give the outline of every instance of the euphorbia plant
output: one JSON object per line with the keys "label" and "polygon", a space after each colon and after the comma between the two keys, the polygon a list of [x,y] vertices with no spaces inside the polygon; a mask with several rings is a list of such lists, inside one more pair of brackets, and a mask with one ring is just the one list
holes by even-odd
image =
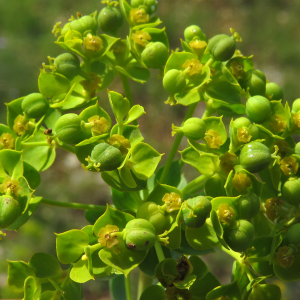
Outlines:
{"label": "euphorbia plant", "polygon": [[[82,299],[81,284],[96,278],[111,280],[111,293],[116,300],[123,299],[116,291],[121,285],[125,286],[127,299],[131,300],[130,277],[132,270],[138,268],[140,273],[139,299],[203,299],[212,300],[281,299],[281,289],[266,279],[276,276],[283,281],[296,281],[300,279],[300,256],[299,207],[300,201],[299,146],[292,137],[300,132],[300,99],[295,100],[291,110],[287,102],[283,104],[283,93],[276,83],[268,82],[263,72],[254,68],[251,56],[245,56],[236,48],[242,37],[231,28],[231,35],[220,34],[208,39],[197,24],[183,30],[182,49],[170,52],[168,38],[159,18],[153,15],[157,7],[157,0],[107,1],[100,12],[84,16],[79,13],[63,26],[59,23],[55,25],[53,31],[57,37],[56,43],[66,51],[55,58],[48,57],[49,65],[44,64],[38,79],[39,93],[33,93],[7,103],[7,125],[0,124],[0,227],[5,237],[5,230],[16,230],[26,222],[41,203],[83,209],[90,225],[56,234],[57,259],[46,253],[35,253],[28,262],[8,261],[8,286],[13,292],[24,293],[24,299]],[[103,180],[110,186],[113,205],[99,206],[43,199],[34,193],[40,182],[39,173],[49,168],[55,160],[56,148],[62,148],[77,157],[86,172],[100,172]],[[166,104],[188,107],[184,121],[181,125],[175,120],[170,132],[174,137],[174,143],[164,165],[158,168],[162,155],[144,140],[137,121],[145,113],[144,108],[132,99],[128,79],[144,84],[150,76],[150,69],[159,69],[161,85],[169,94]],[[230,283],[222,285],[199,257],[216,246],[235,259]],[[108,96],[114,119],[103,109],[97,92],[108,88]],[[188,184],[181,170],[183,164],[189,164],[201,174]],[[109,90],[109,86],[116,75],[122,80],[125,95]],[[201,119],[192,116],[199,102],[206,102],[206,109]],[[180,153],[181,159],[174,159],[184,135],[190,145]],[[123,39],[117,34],[124,21],[129,27],[129,35]],[[223,117],[231,118],[228,131],[223,122]]]}

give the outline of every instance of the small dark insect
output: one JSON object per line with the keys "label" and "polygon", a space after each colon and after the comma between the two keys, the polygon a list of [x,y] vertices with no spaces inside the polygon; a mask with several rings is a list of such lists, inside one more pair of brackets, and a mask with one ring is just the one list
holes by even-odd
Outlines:
{"label": "small dark insect", "polygon": [[132,243],[128,243],[127,246],[128,249],[135,249],[136,247],[136,245]]}
{"label": "small dark insect", "polygon": [[45,135],[49,135],[52,134],[52,129],[48,128],[50,129],[46,129],[44,132]]}

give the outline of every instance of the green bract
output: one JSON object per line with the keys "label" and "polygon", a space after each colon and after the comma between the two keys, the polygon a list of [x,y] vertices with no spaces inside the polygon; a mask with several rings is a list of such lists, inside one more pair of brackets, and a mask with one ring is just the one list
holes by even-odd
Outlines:
{"label": "green bract", "polygon": [[221,35],[217,35],[210,39],[207,46],[207,49],[216,61],[226,61],[230,59],[233,55],[235,51],[236,47],[236,43],[234,39],[224,34],[219,34]]}
{"label": "green bract", "polygon": [[171,94],[173,95],[177,93],[180,93],[185,88],[186,84],[186,80],[184,76],[180,70],[172,69],[173,70],[169,70],[165,75],[163,79],[163,85],[165,89],[166,90]]}
{"label": "green bract", "polygon": [[119,9],[119,8],[109,6],[104,8],[100,11],[100,12],[98,16],[98,24],[100,29],[104,32],[110,34],[116,34],[116,33],[122,25],[123,21],[123,17]]}
{"label": "green bract", "polygon": [[166,223],[166,217],[164,213],[155,202],[146,202],[141,205],[137,211],[136,216],[138,218],[145,219],[148,221],[153,225],[155,229],[157,234],[161,234],[165,231]]}
{"label": "green bract", "polygon": [[255,173],[260,171],[267,167],[271,162],[271,160],[272,160],[270,151],[268,147],[261,143],[256,142],[252,142],[250,143],[245,145],[242,149],[240,155],[240,162],[241,166],[250,172]]}
{"label": "green bract", "polygon": [[141,57],[144,64],[149,68],[154,69],[158,69],[164,66],[167,61],[168,57],[168,50],[166,46],[163,43],[159,42],[153,42],[155,43],[148,44],[141,54]]}
{"label": "green bract", "polygon": [[277,84],[273,82],[268,82],[266,85],[266,92],[265,90],[266,95],[272,99],[273,100],[282,100],[283,98],[283,93],[281,87]]}
{"label": "green bract", "polygon": [[257,123],[262,123],[271,117],[272,113],[272,110],[270,101],[266,98],[262,96],[256,96],[249,98],[246,103],[246,112],[247,116],[252,122]]}
{"label": "green bract", "polygon": [[202,31],[200,27],[196,25],[192,25],[188,27],[184,30],[184,37],[187,43],[188,43],[194,39],[195,38],[197,38],[201,40],[206,40],[206,36]]}
{"label": "green bract", "polygon": [[248,298],[248,300],[280,300],[281,298],[281,290],[277,285],[273,284],[254,284],[252,288],[252,290]]}
{"label": "green bract", "polygon": [[90,33],[96,34],[97,28],[97,24],[96,19],[90,16],[82,16],[81,18],[73,20],[69,23],[66,23],[63,28],[61,32],[62,35],[64,35],[71,29],[80,33],[83,35],[87,35],[85,34]]}
{"label": "green bract", "polygon": [[70,53],[63,53],[56,57],[54,61],[55,71],[58,73],[63,75],[70,80],[71,80],[76,76],[79,74],[80,68],[80,62],[79,58],[75,55]]}
{"label": "green bract", "polygon": [[47,111],[49,107],[49,104],[47,100],[42,94],[38,93],[32,93],[25,97],[22,102],[22,111],[23,109],[25,115],[29,118],[39,118],[46,114]]}
{"label": "green bract", "polygon": [[290,178],[282,185],[281,189],[282,199],[288,203],[292,205],[296,205],[300,204],[300,178],[296,178],[292,177],[294,178]]}
{"label": "green bract", "polygon": [[233,250],[237,252],[242,252],[246,250],[248,248],[254,237],[255,233],[253,225],[249,222],[245,220],[238,220],[235,225],[234,228],[225,228],[224,233],[224,238],[229,247]]}
{"label": "green bract", "polygon": [[300,111],[300,98],[299,98],[295,100],[294,101],[292,105],[292,113],[296,113]]}
{"label": "green bract", "polygon": [[70,113],[64,115],[59,118],[55,125],[55,131],[58,138],[63,142],[70,144],[74,144],[78,143],[84,139],[84,134],[81,128],[81,120],[77,114]]}
{"label": "green bract", "polygon": [[0,228],[5,228],[12,224],[19,216],[21,213],[21,211],[19,203],[13,198],[9,196],[1,196],[0,199]]}
{"label": "green bract", "polygon": [[212,207],[211,203],[206,197],[202,196],[199,196],[195,198],[189,199],[185,202],[184,207],[182,210],[183,219],[186,226],[193,228],[198,228],[205,224],[206,218],[208,218]]}
{"label": "green bract", "polygon": [[244,219],[250,219],[254,217],[259,212],[260,208],[260,199],[252,192],[251,192],[247,195],[243,195],[239,198],[238,203],[239,201],[239,212],[238,214],[239,218]]}
{"label": "green bract", "polygon": [[136,251],[144,251],[150,249],[155,243],[157,239],[156,234],[156,232],[154,226],[148,221],[144,219],[135,219],[130,221],[129,221],[126,226],[124,232],[124,237],[126,246],[129,250]]}
{"label": "green bract", "polygon": [[249,89],[249,92],[251,96],[259,95],[264,96],[266,91],[266,78],[263,72],[259,70],[255,69],[251,69],[246,73],[246,77],[242,85],[245,90]]}

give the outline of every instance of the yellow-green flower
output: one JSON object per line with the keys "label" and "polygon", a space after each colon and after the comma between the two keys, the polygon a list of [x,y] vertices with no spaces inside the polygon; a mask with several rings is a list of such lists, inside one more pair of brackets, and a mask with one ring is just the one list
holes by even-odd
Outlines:
{"label": "yellow-green flower", "polygon": [[167,193],[163,196],[162,201],[165,203],[166,207],[166,211],[169,213],[175,210],[179,210],[181,206],[181,202],[182,200],[179,194],[178,194],[174,192],[170,192],[172,193]]}
{"label": "yellow-green flower", "polygon": [[186,73],[190,76],[192,76],[201,72],[203,66],[200,62],[200,61],[196,59],[192,59],[190,60],[188,59],[182,66],[184,69],[185,67],[184,73]]}
{"label": "yellow-green flower", "polygon": [[276,254],[276,259],[277,261],[280,265],[281,266],[285,268],[290,267],[293,265],[294,259],[293,253],[293,249],[288,247],[289,246],[284,246],[279,248],[277,253]]}
{"label": "yellow-green flower", "polygon": [[222,145],[222,141],[221,137],[218,132],[215,131],[211,129],[209,129],[205,134],[204,140],[205,139],[207,143],[210,148],[219,149],[220,149],[220,145]]}
{"label": "yellow-green flower", "polygon": [[283,201],[280,200],[276,198],[271,198],[266,200],[265,208],[267,217],[272,221],[274,221],[275,220],[277,215],[278,207],[279,206],[283,205]]}
{"label": "yellow-green flower", "polygon": [[218,208],[218,214],[220,222],[224,223],[228,225],[230,225],[232,219],[235,215],[235,210],[226,203],[222,203],[224,204],[220,204]]}
{"label": "yellow-green flower", "polygon": [[220,164],[221,170],[225,172],[227,174],[229,174],[231,170],[233,170],[237,156],[233,153],[226,152],[224,155],[220,156]]}
{"label": "yellow-green flower", "polygon": [[231,72],[235,78],[239,79],[243,78],[244,70],[244,66],[239,62],[234,60],[230,63],[230,67],[229,67],[231,71]]}
{"label": "yellow-green flower", "polygon": [[98,236],[99,237],[98,241],[103,247],[106,246],[107,248],[111,248],[115,245],[119,244],[119,240],[117,238],[114,234],[114,233],[119,232],[119,228],[117,226],[113,225],[107,225],[99,231]]}
{"label": "yellow-green flower", "polygon": [[86,51],[87,50],[93,52],[100,52],[103,48],[103,43],[102,39],[98,36],[93,36],[93,35],[89,33],[84,39],[83,45]]}
{"label": "yellow-green flower", "polygon": [[205,49],[207,45],[208,44],[204,41],[198,40],[194,40],[189,42],[189,45],[198,56],[202,55],[203,54]]}
{"label": "yellow-green flower", "polygon": [[250,141],[252,136],[249,134],[249,130],[248,128],[244,128],[242,127],[237,129],[237,136],[239,141],[245,143],[251,142]]}
{"label": "yellow-green flower", "polygon": [[132,24],[146,23],[149,22],[149,16],[146,12],[145,9],[141,8],[134,8],[136,9],[132,9],[130,12],[129,18]]}
{"label": "yellow-green flower", "polygon": [[107,143],[111,145],[116,147],[117,148],[121,151],[122,155],[126,154],[128,152],[128,148],[131,148],[130,141],[123,136],[118,134],[115,134],[111,136],[113,137],[107,139]]}
{"label": "yellow-green flower", "polygon": [[91,80],[84,80],[79,82],[83,87],[86,91],[95,92],[98,88],[99,90],[102,81],[101,78],[95,73],[91,72],[89,73],[90,79]]}
{"label": "yellow-green flower", "polygon": [[14,122],[14,124],[13,128],[14,132],[20,135],[24,134],[29,128],[29,121],[25,119],[24,118],[22,115],[18,115]]}
{"label": "yellow-green flower", "polygon": [[292,116],[294,122],[296,126],[296,127],[300,128],[300,114],[298,113],[293,113]]}
{"label": "yellow-green flower", "polygon": [[17,180],[13,179],[10,178],[12,177],[7,177],[0,186],[0,190],[2,194],[4,194],[9,190],[17,197],[22,189],[22,188]]}
{"label": "yellow-green flower", "polygon": [[245,191],[246,190],[251,186],[251,180],[246,174],[242,173],[237,173],[239,174],[235,174],[232,180],[233,187],[240,192],[240,193]]}
{"label": "yellow-green flower", "polygon": [[12,135],[8,133],[3,133],[0,137],[0,149],[13,149],[14,147],[14,140]]}
{"label": "yellow-green flower", "polygon": [[131,39],[135,42],[133,43],[138,44],[144,47],[147,45],[148,41],[152,40],[151,39],[151,35],[150,37],[149,33],[141,31],[136,31],[136,32],[132,34]]}
{"label": "yellow-green flower", "polygon": [[106,132],[109,128],[109,124],[108,120],[107,120],[103,117],[100,118],[100,116],[96,115],[88,119],[88,122],[93,124],[93,126],[90,131],[100,135]]}
{"label": "yellow-green flower", "polygon": [[281,160],[280,161],[280,169],[283,171],[284,175],[291,175],[295,174],[298,170],[299,165],[297,161],[294,157],[290,156],[288,157],[286,157]]}
{"label": "yellow-green flower", "polygon": [[283,132],[285,130],[286,126],[287,125],[282,116],[276,114],[272,116],[270,120],[270,123],[275,133],[276,132]]}

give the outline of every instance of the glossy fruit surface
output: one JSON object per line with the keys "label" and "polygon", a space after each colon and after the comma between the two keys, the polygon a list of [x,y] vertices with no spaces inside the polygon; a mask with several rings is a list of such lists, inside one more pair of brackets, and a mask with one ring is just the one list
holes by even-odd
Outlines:
{"label": "glossy fruit surface", "polygon": [[163,83],[164,89],[173,95],[177,93],[179,93],[185,88],[186,84],[186,80],[184,76],[180,70],[172,69],[173,70],[169,70],[165,75],[163,79]]}
{"label": "glossy fruit surface", "polygon": [[298,223],[293,225],[288,229],[288,231],[286,237],[288,241],[290,244],[294,244],[297,248],[298,247],[300,246],[300,223]]}
{"label": "glossy fruit surface", "polygon": [[131,5],[133,8],[137,8],[141,6],[145,7],[148,14],[152,14],[153,13],[157,10],[158,2],[157,0],[131,0]]}
{"label": "glossy fruit surface", "polygon": [[246,113],[249,119],[253,122],[258,124],[262,123],[271,117],[272,114],[272,110],[270,101],[266,98],[258,95],[259,96],[254,96],[249,98],[246,103]]}
{"label": "glossy fruit surface", "polygon": [[164,66],[167,61],[169,53],[167,48],[163,43],[159,42],[155,42],[151,44],[144,49],[141,55],[142,60],[148,68],[154,69],[158,69]]}
{"label": "glossy fruit surface", "polygon": [[292,205],[298,205],[300,202],[300,178],[290,178],[281,186],[282,200],[283,200]]}
{"label": "glossy fruit surface", "polygon": [[12,224],[19,216],[21,212],[20,206],[18,202],[13,198],[9,196],[1,196],[0,199],[0,228],[5,228]]}
{"label": "glossy fruit surface", "polygon": [[63,53],[56,57],[54,62],[55,70],[58,73],[63,75],[70,80],[71,80],[76,76],[79,74],[80,68],[80,62],[79,58],[75,55],[70,53]]}
{"label": "glossy fruit surface", "polygon": [[283,93],[281,87],[277,84],[273,82],[268,82],[266,85],[266,95],[267,95],[273,99],[271,100],[282,100],[283,98]]}
{"label": "glossy fruit surface", "polygon": [[49,104],[46,98],[42,94],[38,93],[32,93],[25,97],[22,102],[22,109],[25,115],[30,118],[39,118],[45,115],[49,107]]}
{"label": "glossy fruit surface", "polygon": [[61,32],[62,35],[64,35],[71,29],[81,33],[81,34],[85,36],[87,33],[91,33],[96,34],[97,28],[97,23],[95,19],[91,16],[83,16],[79,19],[76,19],[70,22],[71,23],[66,23]]}
{"label": "glossy fruit surface", "polygon": [[115,33],[119,30],[123,23],[123,16],[119,8],[109,6],[104,8],[100,11],[100,12],[98,16],[98,24],[101,30],[106,33]]}
{"label": "glossy fruit surface", "polygon": [[233,55],[235,51],[236,47],[236,43],[234,39],[225,34],[221,34],[215,36],[209,40],[207,48],[215,60],[220,61],[226,61],[230,59]]}
{"label": "glossy fruit surface", "polygon": [[239,218],[244,219],[250,219],[254,217],[259,212],[260,208],[260,199],[252,192],[251,192],[247,195],[242,195],[239,199],[238,201],[239,205],[239,215],[238,213]]}
{"label": "glossy fruit surface", "polygon": [[197,37],[201,40],[206,40],[206,36],[205,35],[202,31],[200,27],[196,25],[192,25],[188,27],[184,30],[184,37],[187,43],[188,43],[193,40],[193,38]]}
{"label": "glossy fruit surface", "polygon": [[263,72],[259,70],[255,69],[252,69],[248,71],[247,70],[246,79],[243,84],[243,87],[245,90],[249,89],[249,92],[251,96],[259,95],[264,96],[266,91],[266,78]]}
{"label": "glossy fruit surface", "polygon": [[183,127],[183,132],[186,137],[190,139],[195,140],[203,139],[205,135],[206,129],[206,127],[205,123],[202,119],[196,118],[190,118],[184,122]]}

